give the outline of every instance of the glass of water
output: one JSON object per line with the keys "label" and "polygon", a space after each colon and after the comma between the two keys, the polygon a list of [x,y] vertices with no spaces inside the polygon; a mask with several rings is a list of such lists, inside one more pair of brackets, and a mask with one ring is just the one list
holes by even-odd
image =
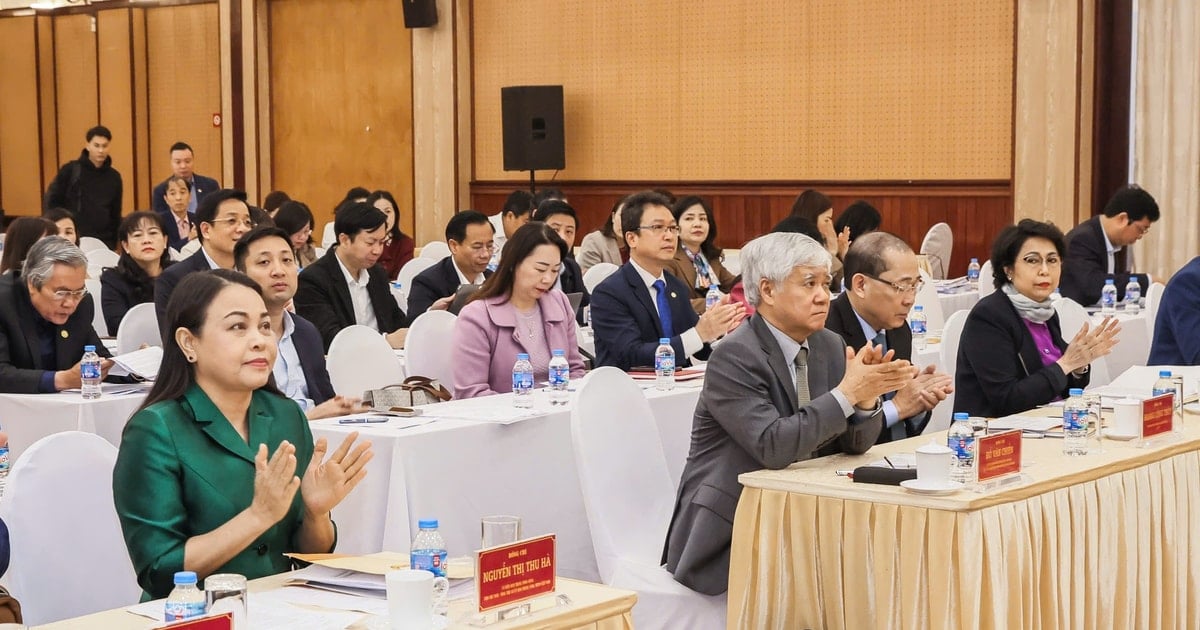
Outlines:
{"label": "glass of water", "polygon": [[1103,442],[1102,419],[1102,398],[1099,394],[1089,393],[1085,393],[1083,398],[1087,405],[1089,423],[1095,427],[1094,431],[1094,435],[1096,442],[1095,446],[1088,449],[1090,454],[1097,454],[1104,453]]}
{"label": "glass of water", "polygon": [[244,576],[237,574],[213,574],[204,580],[207,609],[208,613],[218,613],[231,612],[233,616],[233,628],[236,630],[248,628],[247,580]]}
{"label": "glass of water", "polygon": [[486,516],[481,519],[481,530],[482,548],[486,549],[515,542],[521,539],[521,519],[516,516],[499,515],[495,516]]}

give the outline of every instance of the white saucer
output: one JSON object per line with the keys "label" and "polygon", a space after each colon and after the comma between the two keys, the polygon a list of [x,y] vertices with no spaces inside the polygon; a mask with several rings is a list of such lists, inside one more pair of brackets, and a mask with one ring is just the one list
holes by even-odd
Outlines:
{"label": "white saucer", "polygon": [[923,481],[919,479],[905,480],[900,483],[901,487],[911,492],[935,496],[952,494],[958,491],[963,487],[962,483],[950,481],[942,482],[935,482]]}
{"label": "white saucer", "polygon": [[1107,429],[1103,434],[1103,438],[1121,441],[1127,441],[1136,439],[1140,437],[1138,434],[1121,434]]}
{"label": "white saucer", "polygon": [[1183,411],[1188,412],[1186,413],[1200,414],[1200,402],[1194,402],[1183,405]]}

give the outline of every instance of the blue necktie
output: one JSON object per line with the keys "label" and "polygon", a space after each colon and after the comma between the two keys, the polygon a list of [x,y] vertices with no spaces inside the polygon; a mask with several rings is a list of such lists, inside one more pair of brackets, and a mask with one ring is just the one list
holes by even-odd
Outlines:
{"label": "blue necktie", "polygon": [[654,282],[653,286],[657,292],[656,302],[662,331],[662,336],[668,338],[673,337],[672,315],[667,293],[667,289],[664,280],[660,279]]}
{"label": "blue necktie", "polygon": [[[896,423],[889,428],[885,429],[891,432],[891,436],[893,441],[907,438],[907,420],[901,417]],[[887,352],[886,336],[884,332],[880,332],[873,340],[873,344],[877,346],[882,346],[883,352]],[[895,392],[888,392],[883,395],[884,400],[891,400],[895,397]]]}

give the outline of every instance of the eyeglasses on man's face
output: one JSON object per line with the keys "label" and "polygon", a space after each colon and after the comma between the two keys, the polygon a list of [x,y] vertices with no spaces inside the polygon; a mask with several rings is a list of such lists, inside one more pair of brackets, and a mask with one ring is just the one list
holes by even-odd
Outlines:
{"label": "eyeglasses on man's face", "polygon": [[874,275],[860,272],[863,276],[889,286],[898,294],[916,294],[924,284],[923,278],[918,277],[915,281],[897,282],[890,281]]}
{"label": "eyeglasses on man's face", "polygon": [[77,290],[58,290],[51,292],[51,295],[54,300],[59,303],[63,303],[69,300],[80,301],[88,294],[88,290],[84,288]]}
{"label": "eyeglasses on man's face", "polygon": [[676,236],[680,233],[680,229],[678,225],[671,224],[673,225],[660,225],[638,226],[638,230],[644,230],[649,232],[655,236],[660,236],[665,232],[671,235]]}
{"label": "eyeglasses on man's face", "polygon": [[214,219],[211,223],[215,225],[219,224],[229,228],[233,228],[239,225],[247,229],[253,229],[256,225],[252,220],[248,218],[229,217],[222,219]]}

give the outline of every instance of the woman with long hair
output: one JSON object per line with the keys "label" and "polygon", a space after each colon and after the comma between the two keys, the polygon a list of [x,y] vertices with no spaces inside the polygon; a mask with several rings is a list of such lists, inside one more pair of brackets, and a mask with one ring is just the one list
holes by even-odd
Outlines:
{"label": "woman with long hair", "polygon": [[293,200],[289,200],[282,203],[275,213],[273,219],[275,226],[280,228],[289,234],[289,240],[296,253],[298,263],[301,268],[306,267],[316,261],[317,256],[312,239],[314,220],[311,210],[306,204]]}
{"label": "woman with long hair", "polygon": [[56,224],[50,220],[43,217],[18,217],[11,222],[6,230],[3,245],[3,253],[0,257],[0,274],[14,269],[19,274],[26,255],[33,244],[46,236],[55,235],[59,232]]}
{"label": "woman with long hair", "polygon": [[64,208],[56,207],[46,210],[43,214],[44,217],[55,223],[58,230],[57,235],[69,240],[74,245],[79,246],[79,237],[76,226],[75,215],[70,211]]}
{"label": "woman with long hair", "polygon": [[607,262],[619,266],[628,261],[628,248],[622,235],[620,223],[620,215],[624,199],[616,202],[601,229],[589,233],[582,239],[577,259],[584,275],[592,267],[601,262]]}
{"label": "woman with long hair", "polygon": [[809,189],[800,194],[795,201],[790,216],[806,219],[816,224],[823,237],[824,244],[832,257],[832,266],[833,286],[835,290],[841,287],[843,259],[850,245],[850,231],[847,227],[840,232],[836,231],[833,215],[832,201],[825,194]]}
{"label": "woman with long hair", "polygon": [[706,297],[710,287],[716,286],[723,294],[729,294],[736,280],[733,274],[723,267],[723,250],[716,245],[717,229],[711,206],[699,196],[685,196],[675,203],[672,211],[680,230],[678,247],[674,257],[664,268],[687,284],[691,290],[691,305],[698,314],[704,313]]}
{"label": "woman with long hair", "polygon": [[564,351],[574,379],[583,375],[584,365],[577,345],[575,315],[565,294],[553,289],[567,251],[566,243],[546,223],[531,221],[515,231],[503,251],[498,267],[461,311],[455,325],[452,345],[459,354],[454,366],[454,388],[457,399],[511,392],[512,369],[518,353],[528,353],[533,366],[535,380],[545,380],[548,374],[548,366],[554,350]]}
{"label": "woman with long hair", "polygon": [[415,241],[399,229],[399,207],[390,192],[383,190],[376,190],[367,198],[367,202],[383,212],[387,218],[387,239],[378,263],[384,267],[389,279],[394,280],[398,275],[401,268],[414,257]]}
{"label": "woman with long hair", "polygon": [[187,274],[173,292],[167,307],[160,373],[146,400],[125,426],[113,476],[114,501],[131,561],[146,598],[160,598],[170,593],[176,571],[195,571],[200,579],[215,573],[237,573],[251,579],[288,571],[291,563],[284,553],[325,553],[333,550],[337,533],[329,514],[366,474],[365,465],[372,457],[370,442],[355,443],[358,433],[351,433],[332,454],[324,437],[314,443],[304,412],[276,389],[271,375],[277,352],[271,321],[257,284],[242,274],[224,269]]}
{"label": "woman with long hair", "polygon": [[102,270],[100,278],[102,289],[101,297],[103,314],[110,333],[115,334],[127,312],[136,305],[153,301],[155,282],[162,271],[172,263],[167,248],[165,224],[161,215],[151,211],[138,211],[124,218],[118,228],[118,243],[123,252],[116,266]]}

